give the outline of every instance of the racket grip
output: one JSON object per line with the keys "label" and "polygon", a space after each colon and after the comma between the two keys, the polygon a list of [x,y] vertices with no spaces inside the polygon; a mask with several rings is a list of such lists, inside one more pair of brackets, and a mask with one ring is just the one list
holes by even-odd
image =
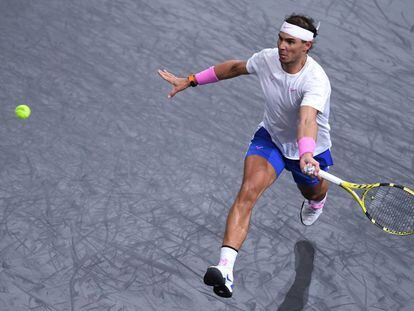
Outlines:
{"label": "racket grip", "polygon": [[343,180],[321,169],[320,171],[319,169],[319,173],[318,175],[322,178],[331,182],[335,184],[340,185],[344,182]]}
{"label": "racket grip", "polygon": [[315,169],[316,168],[312,165],[308,164],[304,167],[304,173],[308,175],[312,175],[314,173]]}

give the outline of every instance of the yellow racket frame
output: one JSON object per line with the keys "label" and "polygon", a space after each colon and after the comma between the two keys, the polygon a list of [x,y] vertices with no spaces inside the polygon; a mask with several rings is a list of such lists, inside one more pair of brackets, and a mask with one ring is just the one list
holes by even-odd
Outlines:
{"label": "yellow racket frame", "polygon": [[[357,201],[366,217],[374,224],[376,225],[384,231],[391,234],[396,235],[402,236],[414,234],[414,230],[412,231],[404,232],[396,231],[378,224],[375,219],[373,219],[366,209],[364,201],[365,201],[365,197],[369,190],[376,187],[385,186],[392,187],[396,187],[405,191],[409,193],[414,196],[414,190],[410,189],[410,188],[392,183],[384,183],[362,184],[357,184],[345,181],[327,172],[320,170],[319,172],[319,176],[324,179],[329,181],[341,187],[351,194],[353,198]],[[353,190],[364,190],[361,197]]]}

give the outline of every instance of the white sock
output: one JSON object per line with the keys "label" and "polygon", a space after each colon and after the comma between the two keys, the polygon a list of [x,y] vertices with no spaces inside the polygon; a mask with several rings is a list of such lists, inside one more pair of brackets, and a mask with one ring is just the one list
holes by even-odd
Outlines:
{"label": "white sock", "polygon": [[234,265],[238,252],[234,249],[229,247],[223,246],[221,249],[220,256],[220,260],[218,265],[221,266],[225,267],[231,270],[233,270]]}
{"label": "white sock", "polygon": [[326,201],[327,196],[327,192],[325,196],[322,200],[319,201],[309,200],[309,202],[311,205],[313,209],[319,209],[323,208]]}

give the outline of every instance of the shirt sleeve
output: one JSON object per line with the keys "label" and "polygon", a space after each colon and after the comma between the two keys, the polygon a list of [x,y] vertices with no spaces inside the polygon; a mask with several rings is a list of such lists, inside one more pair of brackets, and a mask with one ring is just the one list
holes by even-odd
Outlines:
{"label": "shirt sleeve", "polygon": [[304,89],[304,96],[300,106],[309,106],[314,108],[320,112],[323,113],[327,102],[329,102],[331,91],[331,87],[328,79],[326,75],[316,75],[305,84]]}
{"label": "shirt sleeve", "polygon": [[264,60],[263,54],[264,52],[264,50],[261,51],[256,53],[251,56],[248,60],[246,66],[246,68],[249,74],[256,74],[261,65],[261,64]]}

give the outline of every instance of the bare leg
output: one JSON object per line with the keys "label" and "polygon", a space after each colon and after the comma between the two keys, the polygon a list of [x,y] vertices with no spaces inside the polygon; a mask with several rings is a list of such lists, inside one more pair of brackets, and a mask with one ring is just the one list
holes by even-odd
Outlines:
{"label": "bare leg", "polygon": [[276,173],[272,165],[264,158],[256,155],[253,155],[246,158],[244,166],[244,175],[242,184],[239,192],[230,210],[228,215],[225,233],[223,241],[223,245],[227,245],[239,250],[247,236],[252,210],[256,202],[261,195],[277,178]]}
{"label": "bare leg", "polygon": [[256,155],[251,155],[246,158],[244,166],[244,173],[242,185],[228,215],[223,244],[229,247],[222,247],[220,253],[220,260],[218,266],[210,266],[207,270],[204,276],[204,282],[206,285],[213,286],[213,291],[219,296],[228,298],[232,296],[233,288],[233,268],[237,255],[237,251],[242,245],[247,235],[252,210],[257,200],[260,196],[276,179],[276,174],[272,165],[263,157]]}
{"label": "bare leg", "polygon": [[329,183],[325,180],[321,180],[321,182],[314,186],[305,185],[301,185],[297,184],[297,186],[301,192],[304,197],[309,200],[319,201],[323,199],[324,199],[329,187]]}

